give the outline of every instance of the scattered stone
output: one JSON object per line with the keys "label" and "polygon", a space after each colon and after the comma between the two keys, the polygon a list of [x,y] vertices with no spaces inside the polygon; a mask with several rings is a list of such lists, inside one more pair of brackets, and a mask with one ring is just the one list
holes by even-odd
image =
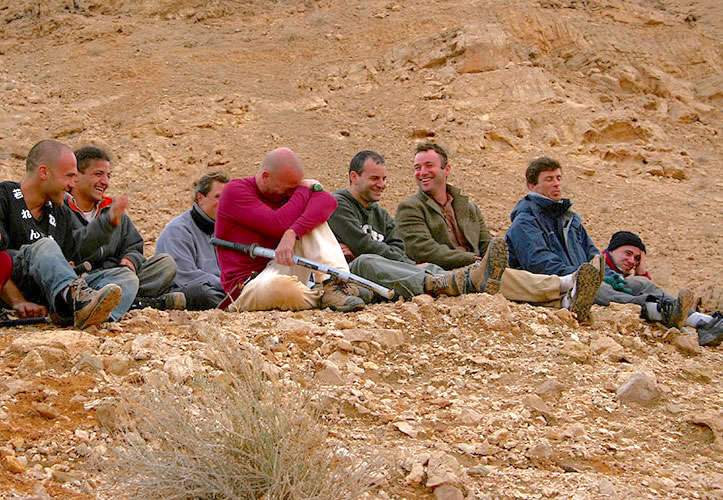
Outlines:
{"label": "scattered stone", "polygon": [[99,372],[104,369],[104,363],[99,357],[83,352],[73,369],[76,371]]}
{"label": "scattered stone", "polygon": [[552,410],[550,408],[538,395],[532,394],[527,394],[523,399],[523,403],[525,407],[529,409],[542,415],[545,419],[549,421],[553,416]]}
{"label": "scattered stone", "polygon": [[539,395],[550,395],[548,394],[559,395],[566,387],[556,379],[552,378],[549,378],[539,386],[535,389],[535,393]]}
{"label": "scattered stone", "polygon": [[598,355],[612,362],[618,362],[625,359],[623,347],[616,342],[611,337],[603,336],[591,342],[590,348]]}
{"label": "scattered stone", "polygon": [[126,374],[130,368],[132,361],[129,356],[124,355],[120,354],[107,357],[103,360],[104,369],[107,373],[118,376],[122,376]]}
{"label": "scattered stone", "polygon": [[684,354],[689,355],[699,355],[702,351],[701,347],[699,346],[697,338],[690,335],[683,334],[675,336],[673,343],[678,350]]}
{"label": "scattered stone", "polygon": [[560,352],[560,354],[571,359],[573,361],[579,363],[589,363],[593,358],[593,353],[588,346],[577,341],[569,340],[563,347]]}
{"label": "scattered stone", "polygon": [[617,389],[617,399],[622,402],[627,404],[634,403],[638,403],[644,405],[650,405],[654,403],[660,395],[660,391],[654,381],[644,373],[640,372],[632,375],[626,380],[624,384]]}
{"label": "scattered stone", "polygon": [[2,460],[3,465],[5,469],[9,472],[16,474],[20,474],[25,473],[26,469],[23,463],[19,459],[15,457],[10,455],[6,455]]}
{"label": "scattered stone", "polygon": [[393,424],[395,428],[396,428],[401,432],[413,438],[417,437],[419,433],[418,426],[409,422],[405,421],[400,421]]}
{"label": "scattered stone", "polygon": [[464,496],[462,492],[454,486],[447,484],[445,484],[434,489],[435,500],[464,500]]}
{"label": "scattered stone", "polygon": [[114,431],[121,430],[127,428],[129,423],[129,418],[127,413],[124,408],[115,403],[109,402],[106,401],[95,407],[95,414],[100,428],[105,430]]}
{"label": "scattered stone", "polygon": [[319,382],[325,385],[343,385],[346,383],[337,365],[333,362],[328,360],[323,360],[323,368],[317,373],[316,377]]}
{"label": "scattered stone", "polygon": [[465,471],[467,475],[472,476],[486,476],[490,474],[490,470],[486,467],[483,465],[478,465],[469,468]]}
{"label": "scattered stone", "polygon": [[700,305],[702,310],[709,313],[716,311],[723,311],[723,285],[714,284],[710,284],[705,287],[701,296],[701,300]]}
{"label": "scattered stone", "polygon": [[56,409],[45,403],[32,402],[32,408],[41,416],[47,419],[54,419],[60,417],[60,413]]}
{"label": "scattered stone", "polygon": [[42,346],[46,346],[60,349],[66,352],[71,356],[75,356],[83,352],[93,352],[102,344],[102,339],[83,332],[71,330],[47,330],[45,331],[29,332],[22,336],[15,339],[9,347],[9,352],[22,353],[27,353],[36,348]]}
{"label": "scattered stone", "polygon": [[714,437],[713,448],[719,452],[723,453],[723,413],[707,412],[706,413],[692,416],[690,420],[694,424],[706,426],[713,432]]}
{"label": "scattered stone", "polygon": [[531,448],[528,452],[528,457],[534,460],[544,461],[548,460],[552,457],[553,451],[551,446],[548,442],[544,441]]}
{"label": "scattered stone", "polygon": [[163,367],[163,371],[167,373],[171,379],[176,382],[183,382],[192,378],[198,368],[197,364],[189,355],[179,355],[177,356],[173,356],[168,358]]}
{"label": "scattered stone", "polygon": [[454,457],[443,452],[438,451],[431,453],[427,469],[427,477],[426,488],[434,488],[443,484],[458,484],[460,481],[459,476],[462,471],[460,465]]}
{"label": "scattered stone", "polygon": [[424,478],[424,468],[422,463],[414,463],[410,472],[405,478],[405,484],[413,486],[421,485]]}
{"label": "scattered stone", "polygon": [[18,376],[25,378],[29,377],[46,369],[46,364],[42,357],[39,353],[37,349],[32,349],[23,359],[17,369]]}
{"label": "scattered stone", "polygon": [[598,484],[598,489],[601,495],[605,496],[616,497],[617,493],[615,488],[613,484],[607,479],[602,479]]}
{"label": "scattered stone", "polygon": [[479,424],[483,418],[481,414],[473,410],[468,408],[464,408],[458,413],[457,419],[461,424],[466,425],[474,426]]}
{"label": "scattered stone", "polygon": [[54,481],[61,483],[70,483],[81,480],[81,477],[79,475],[66,472],[59,470],[52,470],[51,476]]}

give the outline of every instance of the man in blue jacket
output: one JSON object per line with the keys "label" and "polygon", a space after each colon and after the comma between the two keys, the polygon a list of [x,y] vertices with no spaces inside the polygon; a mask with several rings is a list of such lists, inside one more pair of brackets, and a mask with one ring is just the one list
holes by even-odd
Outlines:
{"label": "man in blue jacket", "polygon": [[[562,169],[556,160],[541,156],[530,163],[525,174],[529,193],[519,201],[511,214],[512,223],[505,235],[510,254],[510,266],[532,272],[563,275],[571,272],[600,253],[586,231],[578,214],[571,210],[572,201],[562,197]],[[655,321],[660,321],[669,327],[682,327],[693,304],[694,296],[690,290],[682,288],[677,299],[666,294],[659,289],[642,291],[638,294],[627,293],[615,289],[608,281],[603,282],[595,296],[595,304],[606,306],[611,302],[635,303],[641,306],[643,318]]]}

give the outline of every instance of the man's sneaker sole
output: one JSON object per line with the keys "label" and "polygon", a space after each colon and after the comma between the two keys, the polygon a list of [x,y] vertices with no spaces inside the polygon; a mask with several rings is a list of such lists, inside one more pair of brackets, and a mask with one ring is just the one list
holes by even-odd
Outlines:
{"label": "man's sneaker sole", "polygon": [[588,322],[590,318],[590,309],[594,301],[595,295],[600,286],[601,281],[599,269],[588,263],[581,265],[577,272],[576,281],[576,295],[571,299],[570,311],[576,315],[578,322]]}
{"label": "man's sneaker sole", "polygon": [[678,330],[682,329],[688,316],[689,311],[692,309],[695,301],[695,297],[692,291],[686,288],[684,288],[679,291],[678,300],[679,309],[676,309],[672,315],[667,320],[666,327],[671,328],[677,328]]}
{"label": "man's sneaker sole", "polygon": [[108,284],[99,290],[96,305],[81,323],[74,321],[75,327],[81,329],[100,324],[106,321],[113,310],[120,302],[122,298],[122,289],[117,284]]}
{"label": "man's sneaker sole", "polygon": [[485,273],[482,281],[477,291],[481,293],[485,292],[491,295],[493,295],[499,292],[501,279],[503,273],[509,262],[509,254],[506,242],[501,238],[493,238],[490,242],[487,251],[487,260],[483,272]]}

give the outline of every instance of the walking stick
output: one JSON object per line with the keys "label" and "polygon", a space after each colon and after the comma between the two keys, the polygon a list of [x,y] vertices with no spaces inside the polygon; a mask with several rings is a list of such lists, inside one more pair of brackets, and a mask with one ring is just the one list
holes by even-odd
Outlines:
{"label": "walking stick", "polygon": [[[352,283],[366,288],[385,298],[390,299],[394,298],[394,291],[384,287],[362,277],[346,271],[338,269],[294,255],[292,255],[292,259],[295,264],[304,267],[323,273],[328,274],[337,280]],[[227,248],[241,253],[245,253],[249,255],[253,258],[262,257],[269,259],[275,259],[275,251],[255,244],[248,245],[215,238],[211,238],[211,243],[215,246]]]}

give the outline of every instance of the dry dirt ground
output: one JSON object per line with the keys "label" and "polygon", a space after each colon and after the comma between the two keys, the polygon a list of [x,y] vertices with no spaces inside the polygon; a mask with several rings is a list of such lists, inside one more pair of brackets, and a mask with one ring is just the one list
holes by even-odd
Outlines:
{"label": "dry dirt ground", "polygon": [[[651,272],[657,282],[673,292],[685,285],[704,297],[703,308],[721,308],[721,231],[723,227],[723,71],[723,11],[718,0],[487,0],[483,1],[171,0],[42,0],[31,2],[1,0],[0,15],[0,178],[21,179],[25,154],[38,139],[55,138],[75,147],[95,142],[115,155],[111,194],[128,193],[133,201],[129,213],[146,239],[148,256],[163,225],[190,206],[190,185],[202,172],[219,168],[238,178],[254,174],[265,151],[284,145],[296,150],[310,175],[332,190],[346,186],[348,160],[360,149],[374,149],[387,157],[389,184],[382,204],[394,214],[397,203],[416,191],[411,168],[414,143],[430,138],[451,151],[452,181],[478,202],[493,233],[503,236],[512,207],[525,192],[523,173],[527,161],[543,153],[561,160],[567,189],[597,246],[604,247],[612,231],[636,230],[647,243]],[[0,497],[91,498],[103,477],[86,468],[87,459],[101,457],[114,442],[98,423],[112,418],[113,399],[119,386],[141,383],[148,371],[164,371],[181,382],[206,370],[202,329],[213,328],[259,345],[272,363],[307,374],[310,388],[324,395],[330,440],[349,450],[374,449],[389,459],[386,477],[373,492],[373,498],[695,497],[723,498],[723,349],[698,349],[690,337],[639,322],[635,307],[595,309],[596,324],[582,327],[566,315],[485,295],[378,305],[347,316],[326,311],[245,314],[136,312],[113,327],[83,333],[45,328],[6,329],[0,336]],[[632,373],[646,373],[658,397],[648,406],[621,402],[615,393]]]}

